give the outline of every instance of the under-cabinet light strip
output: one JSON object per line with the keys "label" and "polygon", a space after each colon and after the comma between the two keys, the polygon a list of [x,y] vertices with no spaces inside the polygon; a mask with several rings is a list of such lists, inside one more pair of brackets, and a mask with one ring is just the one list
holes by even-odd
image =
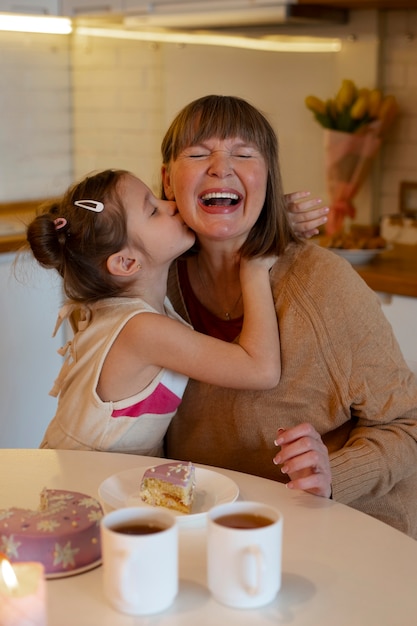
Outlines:
{"label": "under-cabinet light strip", "polygon": [[72,31],[72,24],[70,18],[47,16],[35,16],[0,13],[0,31],[26,32],[52,34],[70,34]]}
{"label": "under-cabinet light strip", "polygon": [[151,30],[137,30],[133,31],[118,29],[80,26],[75,28],[75,34],[96,37],[136,40],[155,42],[175,43],[179,45],[189,44],[196,45],[210,45],[243,48],[262,51],[285,52],[319,52],[324,53],[341,51],[341,39],[334,39],[290,36],[292,37],[257,38],[229,35],[223,35],[208,33],[195,33]]}

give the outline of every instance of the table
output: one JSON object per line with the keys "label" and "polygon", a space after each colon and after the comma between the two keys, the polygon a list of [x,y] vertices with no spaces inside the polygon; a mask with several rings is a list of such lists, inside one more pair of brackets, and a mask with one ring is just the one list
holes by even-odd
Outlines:
{"label": "table", "polygon": [[[218,625],[236,626],[273,625],[312,626],[414,626],[417,622],[417,542],[388,526],[349,507],[301,492],[288,490],[280,483],[236,472],[215,468],[219,472],[230,477],[239,485],[241,499],[262,501],[277,506],[284,515],[283,576],[281,590],[274,601],[264,608],[255,610],[237,610],[224,607],[212,599],[206,587],[205,526],[180,528],[180,586],[178,596],[171,608],[158,615],[140,618],[118,613],[108,606],[102,592],[102,567],[77,576],[47,581],[49,626],[213,626]],[[151,465],[161,461],[148,457],[110,453],[61,450],[24,450],[2,449],[0,453],[0,509],[10,506],[37,507],[42,487],[59,488],[78,491],[97,497],[98,486],[105,478],[124,470]]]}

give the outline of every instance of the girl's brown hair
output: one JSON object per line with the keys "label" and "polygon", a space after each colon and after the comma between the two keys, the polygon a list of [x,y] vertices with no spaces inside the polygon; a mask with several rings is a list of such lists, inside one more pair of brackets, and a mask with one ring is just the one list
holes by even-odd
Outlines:
{"label": "girl's brown hair", "polygon": [[[65,293],[70,299],[80,302],[92,302],[103,298],[123,295],[128,285],[110,274],[107,269],[107,260],[110,255],[119,251],[128,243],[126,214],[118,192],[120,181],[130,173],[123,170],[106,170],[86,178],[69,188],[62,198],[42,207],[42,212],[27,226],[27,240],[35,258],[43,267],[56,269],[62,277]],[[75,205],[76,201],[93,200],[104,204],[104,211],[96,212]]]}
{"label": "girl's brown hair", "polygon": [[[213,137],[224,139],[232,137],[238,137],[257,147],[265,160],[268,172],[266,194],[263,207],[258,218],[241,250],[242,255],[249,257],[283,253],[290,242],[299,241],[291,229],[286,208],[279,163],[277,137],[271,125],[262,113],[246,101],[238,97],[215,95],[208,95],[192,102],[183,108],[172,122],[162,142],[161,148],[163,164],[169,170],[170,163],[176,160],[183,150]],[[162,186],[162,198],[166,197]]]}

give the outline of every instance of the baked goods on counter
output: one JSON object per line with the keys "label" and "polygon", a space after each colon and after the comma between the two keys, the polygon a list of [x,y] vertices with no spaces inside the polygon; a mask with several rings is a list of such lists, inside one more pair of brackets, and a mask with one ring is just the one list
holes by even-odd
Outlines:
{"label": "baked goods on counter", "polygon": [[358,232],[360,233],[341,233],[330,236],[325,236],[320,239],[320,246],[328,248],[350,250],[367,250],[384,249],[387,244],[386,240],[382,236],[375,234],[366,234]]}

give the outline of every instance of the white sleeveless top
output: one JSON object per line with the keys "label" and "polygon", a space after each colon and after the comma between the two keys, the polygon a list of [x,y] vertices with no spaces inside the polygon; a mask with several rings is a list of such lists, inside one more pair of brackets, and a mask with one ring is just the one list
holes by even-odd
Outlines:
{"label": "white sleeveless top", "polygon": [[[72,317],[76,311],[78,320],[75,335],[58,353],[68,355],[50,394],[59,397],[56,415],[47,428],[41,447],[88,450],[111,451],[157,456],[163,456],[163,438],[181,400],[188,380],[186,376],[162,368],[156,377],[145,389],[131,397],[115,402],[101,400],[96,391],[99,378],[104,361],[115,340],[127,322],[134,316],[143,312],[157,312],[140,298],[109,298],[87,306],[69,303],[60,310],[54,335],[64,319]],[[168,316],[185,323],[174,311],[168,299],[165,300],[165,308]]]}

